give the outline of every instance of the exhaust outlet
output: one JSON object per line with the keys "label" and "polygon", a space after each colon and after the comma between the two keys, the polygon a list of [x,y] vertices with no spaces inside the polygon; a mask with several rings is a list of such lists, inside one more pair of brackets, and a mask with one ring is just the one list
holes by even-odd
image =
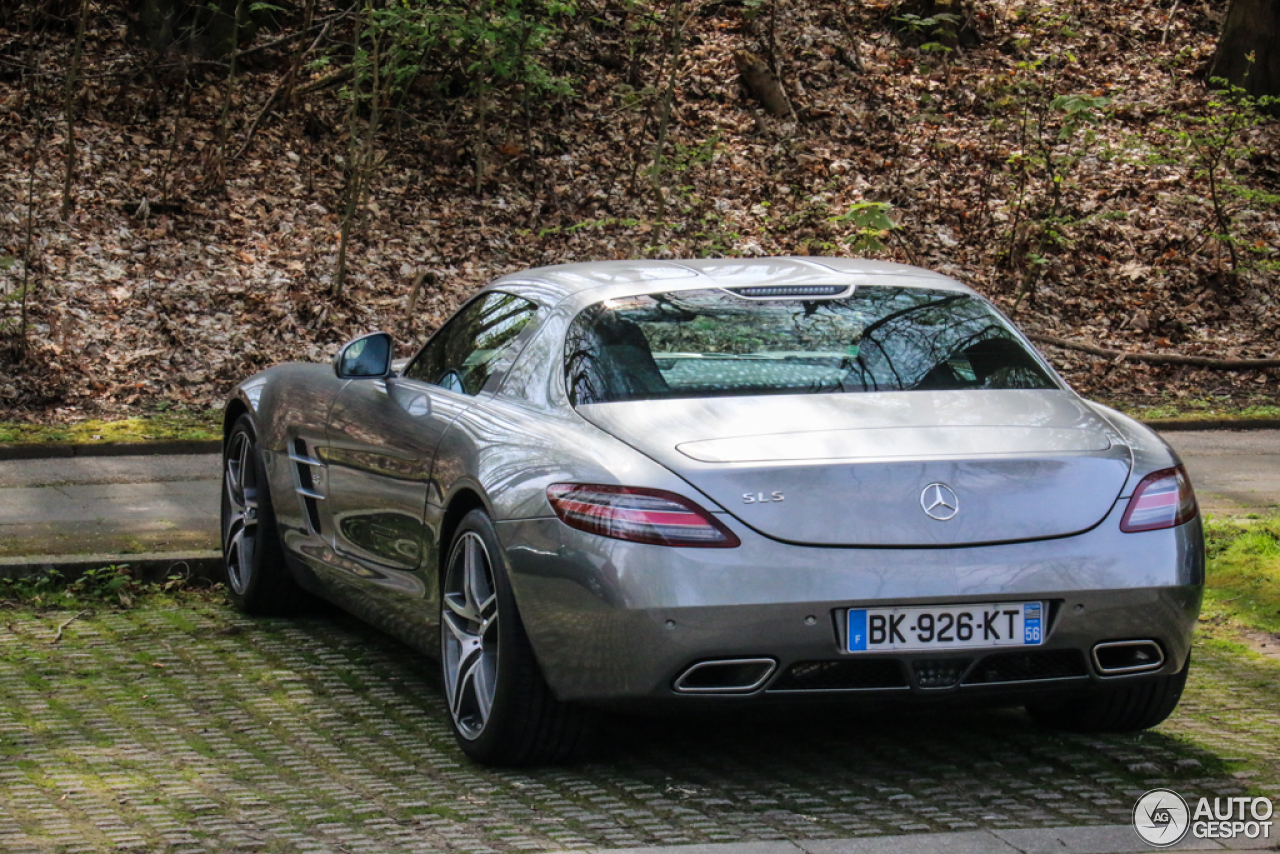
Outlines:
{"label": "exhaust outlet", "polygon": [[684,671],[673,683],[673,688],[676,692],[686,694],[712,694],[749,693],[761,687],[775,671],[777,664],[773,658],[748,658],[744,659],[713,660],[696,663]]}
{"label": "exhaust outlet", "polygon": [[1134,640],[1099,643],[1092,649],[1092,656],[1098,672],[1104,675],[1126,675],[1157,670],[1163,666],[1165,659],[1162,649],[1156,642],[1149,640]]}

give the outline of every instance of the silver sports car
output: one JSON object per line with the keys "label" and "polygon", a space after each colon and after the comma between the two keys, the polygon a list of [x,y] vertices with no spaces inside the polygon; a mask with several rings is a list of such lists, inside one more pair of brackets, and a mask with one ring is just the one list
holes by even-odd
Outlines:
{"label": "silver sports car", "polygon": [[942,275],[907,266],[850,259],[779,258],[754,260],[622,261],[546,267],[500,278],[472,298],[407,362],[394,361],[392,337],[379,331],[345,344],[330,365],[286,363],[240,383],[226,406],[222,526],[227,582],[234,603],[250,613],[287,613],[318,594],[438,659],[457,742],[475,760],[497,763],[554,761],[581,751],[599,709],[611,706],[737,709],[749,704],[903,698],[1023,705],[1045,725],[1097,731],[1152,727],[1174,710],[1185,684],[1204,571],[1202,531],[1192,487],[1176,454],[1148,428],[1075,394],[1009,321],[975,291]]}

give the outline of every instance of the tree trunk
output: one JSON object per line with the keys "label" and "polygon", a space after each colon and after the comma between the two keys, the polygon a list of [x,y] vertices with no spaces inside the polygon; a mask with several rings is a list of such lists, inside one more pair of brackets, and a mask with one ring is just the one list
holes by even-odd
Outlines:
{"label": "tree trunk", "polygon": [[[348,156],[349,166],[339,244],[338,262],[330,293],[335,301],[343,294],[347,272],[347,256],[350,237],[353,225],[379,164],[375,146],[381,118],[381,103],[386,94],[385,81],[381,74],[381,33],[374,33],[368,62],[371,76],[368,98],[369,111],[363,141],[358,140],[358,119],[363,95],[359,74],[355,76],[351,92],[351,104],[348,116],[348,125],[351,137]],[[364,21],[356,26],[352,54],[358,57],[361,32],[370,28],[373,20],[373,4],[366,5]]]}
{"label": "tree trunk", "polygon": [[[231,47],[228,73],[219,122],[218,160],[225,166],[229,136],[229,116],[232,103],[234,98],[239,48],[237,40],[233,38]],[[238,33],[243,23],[246,6],[245,0],[237,0],[235,11],[233,33]]]}
{"label": "tree trunk", "polygon": [[665,163],[665,148],[675,94],[680,56],[683,46],[684,29],[689,19],[680,20],[685,6],[682,0],[677,0],[669,12],[673,23],[670,42],[670,53],[667,58],[669,73],[667,84],[660,105],[660,113],[655,145],[653,162],[650,173],[651,183],[657,204],[656,223],[653,235],[653,246],[661,245],[665,226],[666,200],[662,184],[662,175]]}
{"label": "tree trunk", "polygon": [[28,310],[32,286],[30,276],[33,260],[34,212],[35,206],[34,183],[39,146],[37,136],[37,146],[30,154],[27,194],[27,217],[23,261],[23,273],[19,333],[15,348],[19,352],[25,352],[28,344],[29,314]]}
{"label": "tree trunk", "polygon": [[75,116],[75,106],[80,68],[82,60],[89,8],[89,0],[81,0],[76,41],[71,66],[67,73],[65,80],[64,106],[66,127],[65,156],[65,177],[62,198],[61,217],[64,221],[68,219],[72,211],[73,204],[71,195],[76,167]]}
{"label": "tree trunk", "polygon": [[[1254,99],[1267,96],[1280,98],[1280,0],[1231,0],[1209,77],[1226,79],[1231,85],[1243,88]],[[1273,104],[1268,111],[1274,113],[1280,112],[1280,105]]]}

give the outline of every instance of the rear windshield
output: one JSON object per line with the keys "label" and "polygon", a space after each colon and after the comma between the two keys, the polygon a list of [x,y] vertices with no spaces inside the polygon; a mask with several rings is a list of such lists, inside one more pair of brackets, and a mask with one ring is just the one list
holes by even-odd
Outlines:
{"label": "rear windshield", "polygon": [[747,299],[719,289],[655,294],[609,300],[588,307],[576,317],[567,334],[565,356],[567,385],[573,405],[631,400],[731,396],[972,389],[1042,389],[1059,387],[1012,333],[1006,321],[980,299],[957,292],[887,287],[859,287],[851,296],[839,299]]}

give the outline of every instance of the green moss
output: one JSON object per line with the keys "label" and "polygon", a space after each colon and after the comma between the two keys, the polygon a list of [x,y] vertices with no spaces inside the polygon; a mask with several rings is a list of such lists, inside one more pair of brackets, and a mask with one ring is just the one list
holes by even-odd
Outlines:
{"label": "green moss", "polygon": [[162,607],[167,604],[188,604],[222,596],[220,585],[212,587],[198,581],[191,581],[179,575],[173,575],[163,581],[147,582],[138,577],[127,564],[89,569],[74,580],[68,581],[56,570],[34,574],[0,577],[0,611],[31,614],[55,611],[83,611],[87,613],[143,607]]}
{"label": "green moss", "polygon": [[1280,402],[1270,398],[1246,399],[1211,397],[1196,398],[1116,399],[1099,401],[1136,419],[1146,421],[1162,420],[1187,421],[1232,419],[1280,419]]}
{"label": "green moss", "polygon": [[45,425],[16,422],[0,422],[0,444],[66,443],[71,444],[109,442],[140,442],[166,440],[207,440],[220,438],[220,412],[212,410],[197,412],[172,412],[149,414],[116,420],[91,420],[59,425]]}
{"label": "green moss", "polygon": [[1209,518],[1206,523],[1207,579],[1205,603],[1202,615],[1202,624],[1210,638],[1216,635],[1215,628],[1232,624],[1271,633],[1280,632],[1280,516],[1259,519],[1233,518]]}

